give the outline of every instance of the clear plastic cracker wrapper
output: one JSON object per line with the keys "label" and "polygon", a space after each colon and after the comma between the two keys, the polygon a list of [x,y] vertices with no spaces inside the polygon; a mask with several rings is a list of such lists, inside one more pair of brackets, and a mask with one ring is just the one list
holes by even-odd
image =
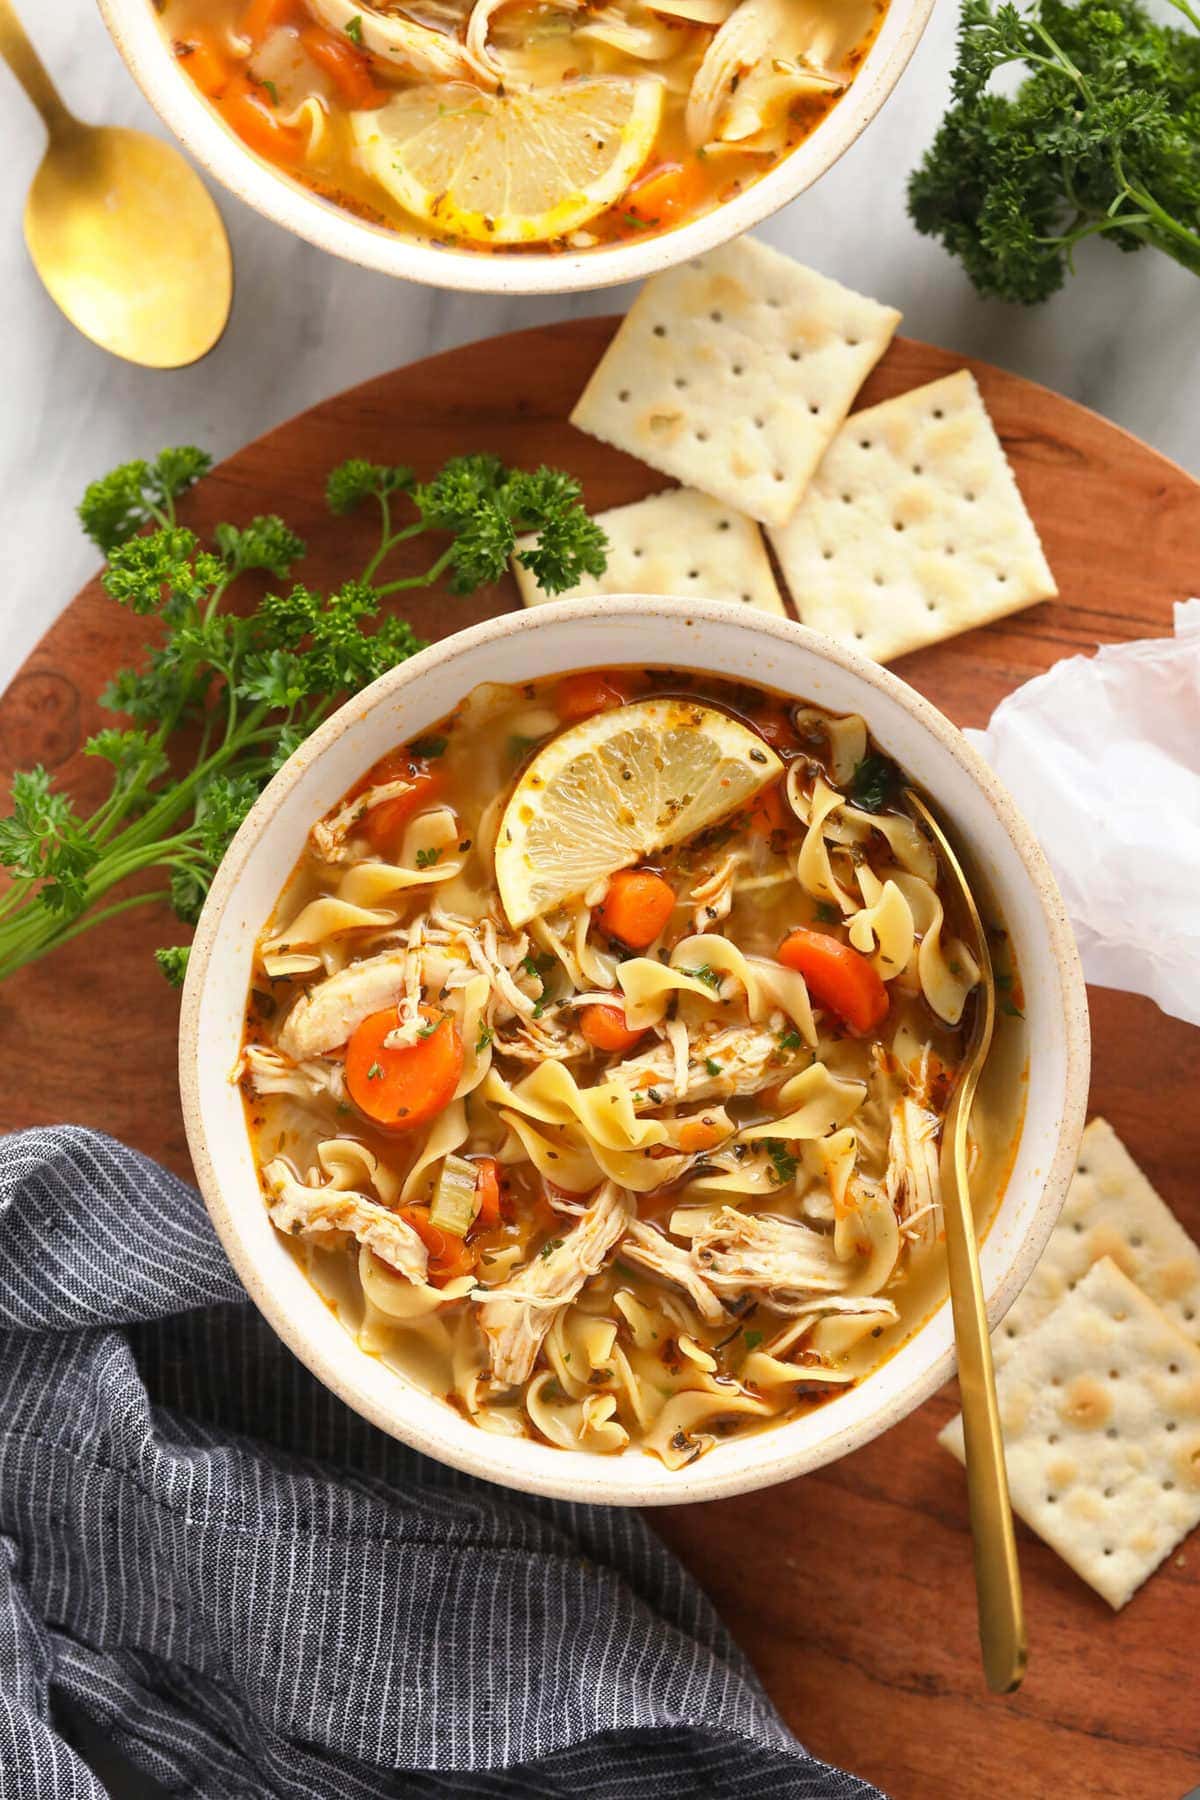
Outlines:
{"label": "clear plastic cracker wrapper", "polygon": [[1200,598],[1175,605],[1174,636],[1101,647],[1096,656],[1066,658],[999,704],[986,730],[966,733],[1010,791],[1036,833],[1055,871],[1077,939],[1089,983],[1148,995],[1167,1013],[1200,1025]]}

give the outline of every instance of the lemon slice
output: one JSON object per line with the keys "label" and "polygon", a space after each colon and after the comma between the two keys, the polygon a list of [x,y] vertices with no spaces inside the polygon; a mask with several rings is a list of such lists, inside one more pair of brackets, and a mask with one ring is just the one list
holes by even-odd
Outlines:
{"label": "lemon slice", "polygon": [[352,114],[353,132],[368,170],[407,211],[448,233],[480,242],[503,244],[546,242],[573,230],[618,200],[651,153],[661,115],[664,89],[656,78],[601,76],[528,91],[491,95],[462,82],[428,84],[403,91],[381,109]]}
{"label": "lemon slice", "polygon": [[652,853],[701,832],[744,804],[783,771],[781,760],[757,735],[731,717],[706,705],[674,697],[639,701],[598,714],[559,734],[538,753],[520,780],[502,818],[495,853],[496,877],[505,910],[514,928]]}

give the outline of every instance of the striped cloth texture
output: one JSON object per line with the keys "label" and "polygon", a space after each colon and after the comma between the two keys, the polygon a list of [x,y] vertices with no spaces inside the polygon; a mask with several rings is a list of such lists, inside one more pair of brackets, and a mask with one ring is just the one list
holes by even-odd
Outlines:
{"label": "striped cloth texture", "polygon": [[881,1799],[875,1787],[813,1759],[781,1721],[701,1591],[636,1513],[521,1497],[442,1468],[369,1426],[313,1380],[249,1305],[194,1190],[141,1155],[89,1130],[61,1126],[0,1139],[0,1800],[102,1800],[106,1790],[55,1727],[55,1701],[80,1711],[131,1764],[171,1793],[223,1799],[570,1796],[596,1800]]}

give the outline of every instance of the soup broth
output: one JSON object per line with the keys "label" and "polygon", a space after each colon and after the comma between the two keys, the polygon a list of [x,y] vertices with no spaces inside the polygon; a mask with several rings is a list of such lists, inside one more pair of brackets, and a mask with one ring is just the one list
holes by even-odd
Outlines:
{"label": "soup broth", "polygon": [[879,25],[886,0],[607,0],[427,0],[360,7],[349,0],[162,0],[162,22],[183,69],[249,147],[324,197],[366,219],[430,242],[476,250],[521,247],[585,249],[670,228],[708,211],[755,181],[813,131],[852,83]]}
{"label": "soup broth", "polygon": [[[270,1215],[357,1342],[488,1430],[611,1455],[636,1446],[679,1468],[720,1440],[835,1400],[913,1332],[945,1292],[937,1145],[969,1031],[977,977],[931,846],[904,805],[901,772],[871,743],[862,720],[706,675],[615,669],[473,691],[450,717],[385,758],[319,823],[258,944],[240,1079]],[[1021,1120],[1020,979],[997,923],[991,949],[1010,1004],[974,1115],[973,1188],[984,1220],[1001,1194]],[[650,808],[656,847],[631,855]],[[697,780],[671,786],[688,756]]]}

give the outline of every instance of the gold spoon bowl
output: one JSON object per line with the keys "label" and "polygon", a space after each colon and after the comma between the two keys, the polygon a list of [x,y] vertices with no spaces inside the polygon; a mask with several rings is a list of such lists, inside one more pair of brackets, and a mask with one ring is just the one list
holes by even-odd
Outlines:
{"label": "gold spoon bowl", "polygon": [[77,329],[98,345],[131,362],[154,368],[176,368],[195,362],[213,347],[226,327],[232,299],[232,258],[222,219],[203,183],[174,147],[138,130],[85,125],[67,110],[8,0],[0,0],[0,51],[46,125],[49,145],[29,191],[24,216],[25,240],[35,268],[52,298]]}

